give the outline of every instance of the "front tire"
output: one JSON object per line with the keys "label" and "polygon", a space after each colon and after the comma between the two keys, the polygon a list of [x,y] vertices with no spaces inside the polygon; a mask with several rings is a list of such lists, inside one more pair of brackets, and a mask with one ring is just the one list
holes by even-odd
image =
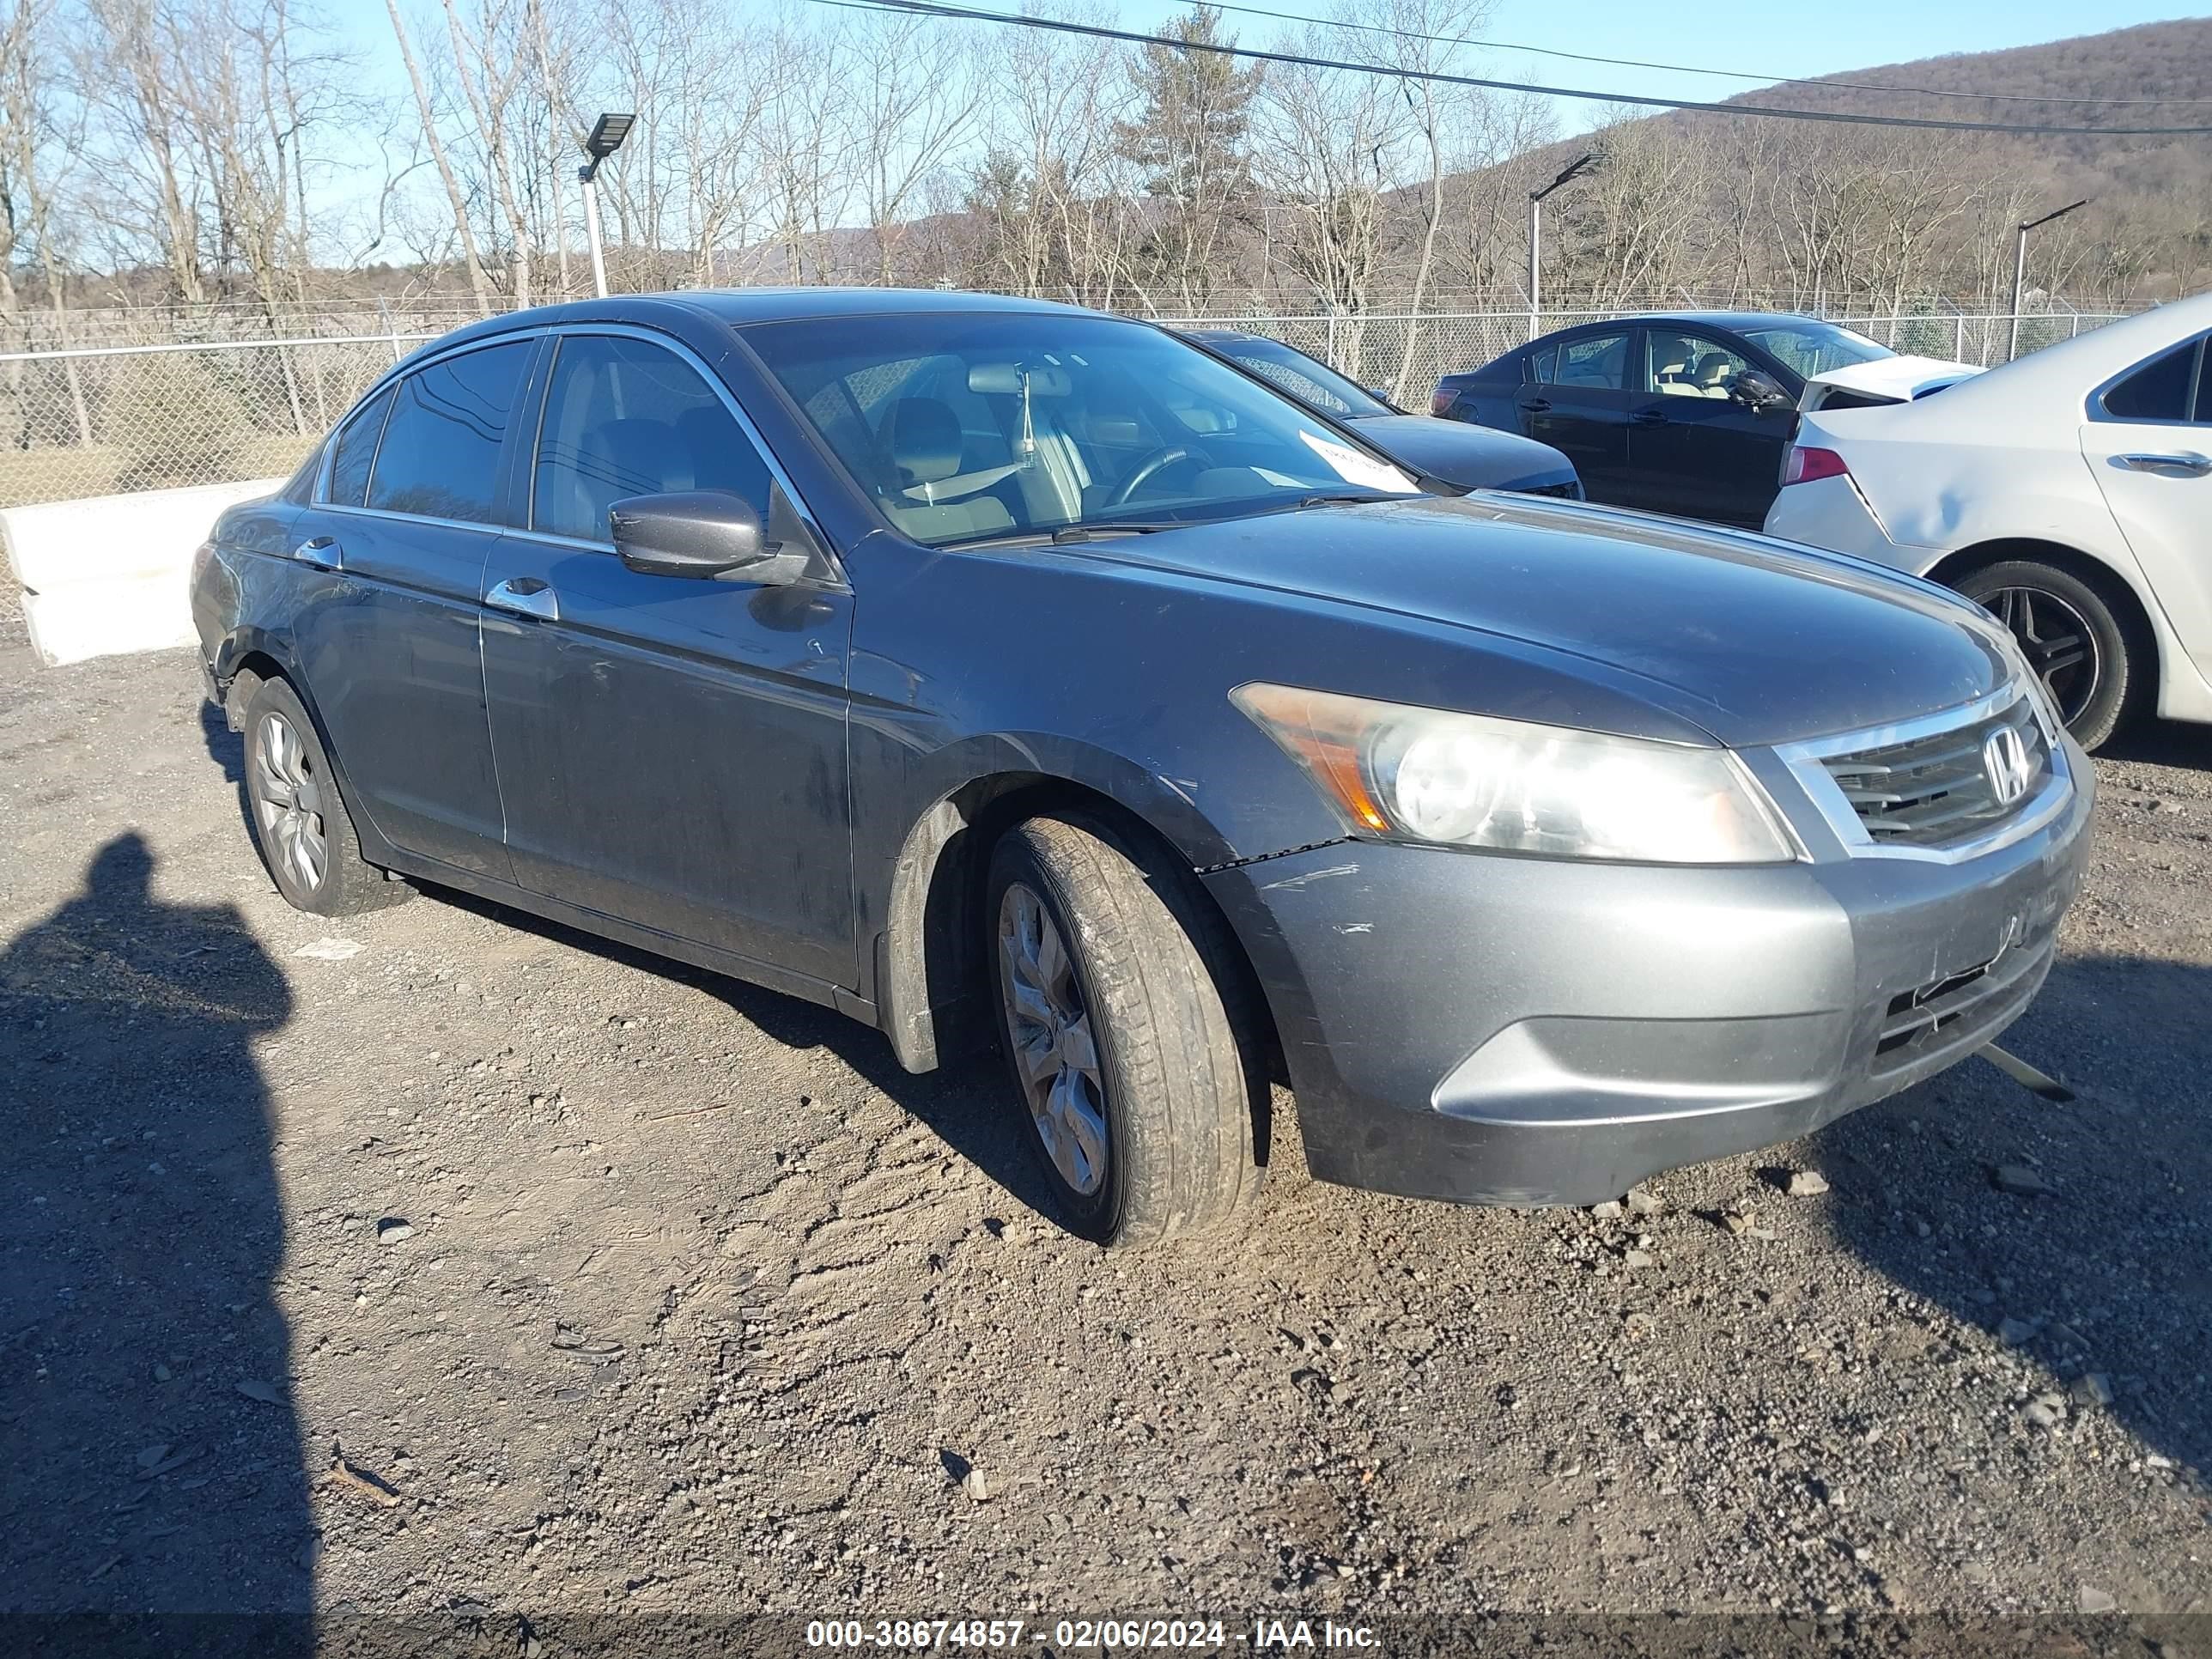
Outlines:
{"label": "front tire", "polygon": [[1957,581],[1957,591],[1988,611],[2011,630],[2030,666],[2042,680],[2069,732],[2085,750],[2094,750],[2108,740],[2134,711],[2148,662],[2147,653],[2137,648],[2118,605],[2099,586],[2058,567],[2029,560],[2008,560],[1972,571]]}
{"label": "front tire", "polygon": [[1000,1034],[1019,1104],[1019,1123],[1072,1231],[1107,1245],[1135,1246],[1221,1224],[1249,1200],[1260,1184],[1253,1131],[1268,1097],[1250,1034],[1239,1032],[1230,1012],[1237,981],[1219,928],[1183,872],[1096,818],[1058,816],[1033,817],[1011,829],[993,849],[982,917],[999,994]]}
{"label": "front tire", "polygon": [[367,863],[317,729],[294,689],[282,678],[271,678],[258,687],[245,709],[246,789],[253,833],[265,867],[281,894],[295,908],[334,918],[385,908],[410,896],[412,890]]}

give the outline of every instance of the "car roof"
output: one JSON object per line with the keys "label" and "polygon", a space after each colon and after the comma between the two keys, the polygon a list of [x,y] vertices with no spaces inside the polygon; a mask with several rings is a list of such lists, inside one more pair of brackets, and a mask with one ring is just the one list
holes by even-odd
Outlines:
{"label": "car roof", "polygon": [[792,286],[734,289],[701,289],[609,296],[532,307],[482,319],[455,330],[433,343],[437,348],[513,331],[576,322],[623,322],[648,325],[676,310],[708,317],[735,329],[762,323],[884,315],[940,313],[1056,314],[1068,316],[1099,316],[1106,313],[1053,301],[954,290],[882,288]]}
{"label": "car roof", "polygon": [[1816,325],[1825,320],[1802,313],[1735,311],[1683,311],[1628,314],[1573,325],[1553,331],[1544,337],[1620,326],[1702,326],[1737,331],[1770,326],[1779,323]]}
{"label": "car roof", "polygon": [[1186,339],[1215,343],[1261,341],[1269,343],[1279,343],[1266,337],[1239,330],[1205,327],[1171,330]]}

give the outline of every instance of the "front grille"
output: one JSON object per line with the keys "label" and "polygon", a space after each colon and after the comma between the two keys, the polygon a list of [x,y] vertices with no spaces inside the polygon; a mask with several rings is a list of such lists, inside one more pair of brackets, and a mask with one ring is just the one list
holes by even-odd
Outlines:
{"label": "front grille", "polygon": [[1584,499],[1584,491],[1580,481],[1570,481],[1565,483],[1525,487],[1515,492],[1534,495],[1580,501]]}
{"label": "front grille", "polygon": [[[1985,833],[2000,825],[2039,796],[2051,774],[2051,750],[2029,698],[2025,694],[1996,714],[1906,742],[1850,753],[1823,757],[1821,763],[1876,845],[1937,848]],[[2024,762],[2025,785],[2008,796],[2001,796],[1984,756],[1991,738],[2002,727],[2017,733]]]}

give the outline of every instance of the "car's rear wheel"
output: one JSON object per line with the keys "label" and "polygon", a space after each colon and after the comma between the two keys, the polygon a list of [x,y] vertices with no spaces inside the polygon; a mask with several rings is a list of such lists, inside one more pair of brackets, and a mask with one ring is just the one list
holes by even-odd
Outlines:
{"label": "car's rear wheel", "polygon": [[389,906],[409,896],[412,890],[362,860],[358,839],[317,729],[290,684],[274,678],[258,687],[245,710],[246,787],[253,830],[264,865],[282,896],[297,909],[325,916],[347,915]]}
{"label": "car's rear wheel", "polygon": [[2016,560],[1996,563],[1969,573],[1957,582],[1958,591],[1986,609],[2011,631],[2023,654],[2043,683],[2070,733],[2087,749],[2094,750],[2108,739],[2130,714],[2139,670],[2130,635],[2114,604],[2096,586],[2067,570],[2038,562]]}
{"label": "car's rear wheel", "polygon": [[1021,1126],[1071,1230],[1106,1244],[1139,1244],[1223,1223],[1258,1189],[1253,1129],[1267,1097],[1253,1037],[1232,1017],[1237,983],[1219,927],[1184,872],[1098,819],[1036,817],[1010,829],[993,850],[984,910],[1000,1013],[1000,1035],[1019,1101]]}

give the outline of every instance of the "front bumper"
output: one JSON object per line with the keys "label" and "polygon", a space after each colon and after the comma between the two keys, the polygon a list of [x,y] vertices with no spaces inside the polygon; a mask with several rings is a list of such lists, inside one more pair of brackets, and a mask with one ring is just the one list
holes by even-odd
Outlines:
{"label": "front bumper", "polygon": [[2087,861],[2094,785],[2076,750],[2074,793],[2062,812],[2013,844],[1956,865],[1872,855],[1732,870],[1583,863],[1352,842],[1218,871],[1205,878],[1252,959],[1273,1011],[1313,1175],[1332,1182],[1410,1195],[1516,1206],[1582,1205],[1611,1198],[1657,1171],[1790,1139],[1935,1073],[1989,1042],[2025,1008],[2049,972],[2058,922]]}

